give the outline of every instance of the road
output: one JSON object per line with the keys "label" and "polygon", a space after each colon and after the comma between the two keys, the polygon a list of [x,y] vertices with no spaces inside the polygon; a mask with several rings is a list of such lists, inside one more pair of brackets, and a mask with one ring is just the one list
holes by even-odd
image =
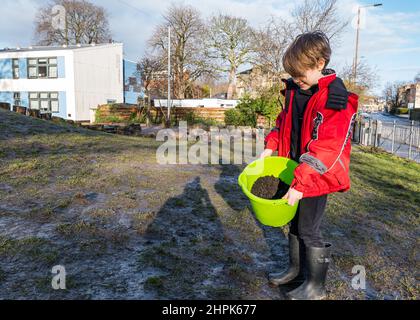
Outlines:
{"label": "road", "polygon": [[382,121],[383,123],[384,124],[391,123],[395,120],[397,125],[405,125],[409,126],[410,124],[410,120],[406,117],[396,116],[385,113],[370,113],[369,115],[372,119]]}

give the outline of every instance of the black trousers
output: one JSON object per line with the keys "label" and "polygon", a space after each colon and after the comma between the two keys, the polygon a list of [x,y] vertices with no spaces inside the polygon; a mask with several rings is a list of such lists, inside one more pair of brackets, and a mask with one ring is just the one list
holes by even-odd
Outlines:
{"label": "black trousers", "polygon": [[322,196],[303,198],[299,202],[296,215],[291,221],[290,230],[291,233],[299,237],[307,247],[324,247],[323,239],[320,230],[321,221],[325,210],[327,199],[327,195],[322,195]]}

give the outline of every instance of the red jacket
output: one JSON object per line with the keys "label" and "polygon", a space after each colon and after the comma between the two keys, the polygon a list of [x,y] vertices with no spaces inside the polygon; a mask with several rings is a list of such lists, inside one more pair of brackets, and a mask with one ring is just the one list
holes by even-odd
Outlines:
{"label": "red jacket", "polygon": [[[319,79],[318,84],[319,89],[310,99],[305,110],[301,130],[301,155],[299,159],[299,164],[295,171],[291,187],[303,193],[303,197],[314,197],[339,191],[343,192],[350,189],[349,169],[351,146],[351,133],[358,106],[358,96],[346,90],[342,81],[333,73]],[[278,151],[279,156],[290,158],[290,150],[292,123],[292,114],[293,98],[296,90],[291,79],[287,80],[283,79],[286,84],[286,89],[281,92],[286,97],[285,109],[277,116],[276,127],[269,133],[265,139],[266,148]]]}

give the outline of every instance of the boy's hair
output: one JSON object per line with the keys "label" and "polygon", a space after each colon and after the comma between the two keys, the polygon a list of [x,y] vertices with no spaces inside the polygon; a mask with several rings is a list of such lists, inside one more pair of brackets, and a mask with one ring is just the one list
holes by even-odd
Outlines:
{"label": "boy's hair", "polygon": [[317,31],[311,32],[304,33],[298,36],[287,49],[282,59],[284,70],[293,77],[302,77],[306,70],[315,68],[320,58],[325,59],[325,64],[324,68],[328,65],[331,55],[331,50],[328,37],[322,31]]}

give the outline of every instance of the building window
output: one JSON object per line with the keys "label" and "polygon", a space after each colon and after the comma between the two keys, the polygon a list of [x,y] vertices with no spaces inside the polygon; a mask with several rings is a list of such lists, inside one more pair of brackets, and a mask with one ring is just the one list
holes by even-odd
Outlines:
{"label": "building window", "polygon": [[21,99],[20,92],[14,92],[13,94],[14,106],[21,106]]}
{"label": "building window", "polygon": [[137,84],[137,80],[136,77],[129,77],[128,79],[129,85],[133,86]]}
{"label": "building window", "polygon": [[57,92],[33,92],[29,93],[29,105],[30,109],[38,110],[42,113],[58,113],[59,111],[59,96]]}
{"label": "building window", "polygon": [[58,76],[57,58],[28,58],[28,74],[29,78],[33,79],[40,78],[57,78]]}
{"label": "building window", "polygon": [[13,78],[15,79],[19,79],[19,59],[12,59]]}

